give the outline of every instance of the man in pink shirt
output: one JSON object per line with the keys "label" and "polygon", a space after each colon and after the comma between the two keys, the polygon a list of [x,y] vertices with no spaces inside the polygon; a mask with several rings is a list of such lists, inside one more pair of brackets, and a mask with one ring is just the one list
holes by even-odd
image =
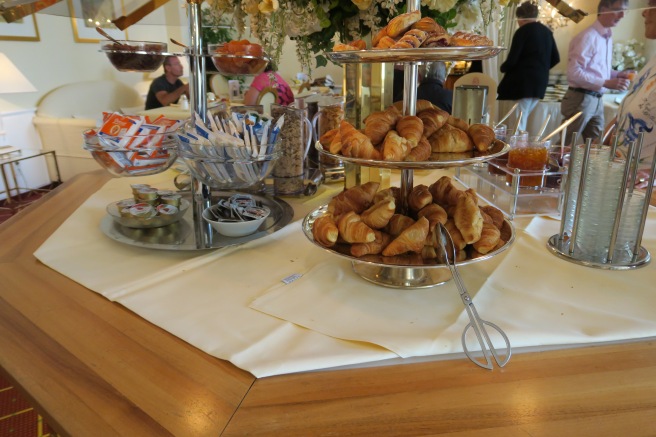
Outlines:
{"label": "man in pink shirt", "polygon": [[602,134],[604,127],[604,112],[602,95],[609,89],[624,91],[630,85],[629,71],[618,72],[611,69],[611,63],[613,46],[611,28],[616,26],[623,17],[629,0],[600,0],[597,19],[592,25],[575,36],[570,43],[569,47],[567,76],[569,87],[561,103],[561,113],[566,120],[581,110],[582,115],[566,129],[571,133],[579,132],[583,139],[591,138],[596,139]]}

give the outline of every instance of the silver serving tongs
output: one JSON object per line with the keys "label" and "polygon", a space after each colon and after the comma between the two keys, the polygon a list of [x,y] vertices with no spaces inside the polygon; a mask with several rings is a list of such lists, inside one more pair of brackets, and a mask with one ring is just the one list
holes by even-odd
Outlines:
{"label": "silver serving tongs", "polygon": [[[471,298],[459,274],[455,261],[456,257],[456,253],[452,238],[446,228],[439,222],[435,229],[438,244],[442,250],[442,254],[444,258],[444,262],[448,265],[455,283],[458,289],[470,321],[463,331],[461,338],[463,349],[468,358],[474,363],[484,368],[491,370],[493,369],[492,356],[499,367],[505,366],[511,357],[511,346],[508,338],[504,331],[494,323],[481,319],[478,314]],[[484,363],[476,359],[471,351],[467,348],[466,341],[467,332],[473,328],[486,362]],[[499,333],[506,343],[505,351],[503,359],[497,352],[486,330],[486,325]]]}

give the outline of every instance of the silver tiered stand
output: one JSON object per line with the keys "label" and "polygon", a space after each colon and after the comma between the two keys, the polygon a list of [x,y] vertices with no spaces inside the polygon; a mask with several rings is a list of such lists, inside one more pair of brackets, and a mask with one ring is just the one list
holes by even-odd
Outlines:
{"label": "silver tiered stand", "polygon": [[[111,217],[106,216],[101,223],[101,229],[108,237],[125,244],[155,249],[176,250],[197,250],[221,248],[240,244],[263,237],[281,229],[293,219],[293,210],[290,205],[278,198],[266,195],[254,194],[255,199],[270,208],[271,214],[265,221],[259,232],[245,237],[237,238],[224,237],[213,231],[212,227],[202,219],[202,212],[212,204],[212,188],[192,176],[191,183],[191,213],[187,212],[180,222],[163,228],[145,229],[129,229],[121,226],[114,222]],[[190,45],[183,55],[188,55],[190,72],[189,83],[191,108],[208,126],[205,58],[208,54],[204,52],[201,28],[202,24],[201,0],[187,0],[190,35]],[[231,192],[217,192],[217,196],[229,196]]]}
{"label": "silver tiered stand", "polygon": [[[338,63],[364,63],[385,62],[404,63],[404,84],[403,115],[416,115],[418,63],[424,61],[454,61],[486,59],[497,55],[504,49],[500,47],[440,47],[434,48],[347,51],[326,53],[331,60]],[[382,286],[394,288],[425,288],[443,284],[451,278],[450,270],[443,264],[438,264],[433,260],[424,261],[414,257],[396,257],[392,260],[380,256],[354,257],[349,254],[323,248],[316,243],[319,247],[351,260],[354,271],[364,279]],[[377,161],[333,155],[324,149],[318,143],[317,148],[322,155],[362,166],[394,169],[401,170],[401,209],[407,212],[407,200],[413,188],[413,169],[438,169],[469,165],[478,162],[483,162],[507,153],[510,147],[506,144],[484,156],[472,157],[468,159],[433,159],[423,162],[399,162]],[[315,219],[326,212],[325,206],[312,211],[303,221],[303,230],[308,239],[313,242],[312,226]],[[483,257],[465,261],[457,264],[464,265],[489,259],[509,247],[514,239],[514,230],[509,221],[506,222],[512,231],[512,236],[503,247]],[[407,4],[409,13],[419,9],[420,4],[419,0],[408,0]]]}

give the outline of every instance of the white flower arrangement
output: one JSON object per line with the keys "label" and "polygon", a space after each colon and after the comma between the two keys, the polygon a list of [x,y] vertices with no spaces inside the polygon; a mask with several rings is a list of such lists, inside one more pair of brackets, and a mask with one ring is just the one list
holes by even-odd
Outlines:
{"label": "white flower arrangement", "polygon": [[644,55],[644,42],[640,42],[635,39],[631,39],[625,42],[617,42],[613,44],[612,68],[619,71],[630,69],[628,70],[639,70],[646,64],[646,58]]}

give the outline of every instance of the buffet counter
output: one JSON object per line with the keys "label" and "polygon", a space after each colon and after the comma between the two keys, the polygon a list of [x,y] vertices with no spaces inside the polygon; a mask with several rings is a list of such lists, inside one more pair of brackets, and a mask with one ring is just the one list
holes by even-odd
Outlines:
{"label": "buffet counter", "polygon": [[[576,321],[569,318],[582,306],[599,307],[587,293],[586,276],[616,277],[616,296],[610,287],[601,290],[599,301],[609,298],[639,311],[626,315],[619,306],[605,314],[608,325],[630,330],[638,324],[648,330],[614,338],[603,338],[614,343],[584,348],[574,340],[555,351],[546,346],[514,355],[507,367],[486,372],[464,359],[455,347],[444,355],[408,358],[403,350],[381,348],[362,339],[351,341],[299,326],[286,321],[266,339],[270,349],[253,349],[265,365],[276,350],[270,343],[279,337],[284,353],[309,363],[325,356],[325,346],[339,343],[342,356],[365,350],[374,357],[348,368],[288,374],[259,379],[251,375],[298,372],[302,367],[277,371],[254,369],[249,373],[200,349],[193,329],[170,335],[171,325],[163,327],[156,310],[138,316],[139,308],[154,308],[175,288],[181,321],[194,306],[192,289],[179,282],[159,296],[149,294],[147,307],[110,301],[137,298],[153,284],[153,272],[166,272],[167,261],[184,267],[175,272],[183,274],[206,261],[222,272],[208,284],[221,293],[225,283],[242,282],[232,293],[275,298],[275,278],[262,290],[252,288],[265,282],[221,267],[244,251],[256,252],[252,246],[223,255],[213,252],[197,255],[163,252],[159,256],[109,241],[113,252],[137,252],[144,257],[115,258],[113,253],[101,253],[87,241],[85,225],[79,228],[80,236],[58,252],[43,253],[46,240],[59,237],[70,216],[94,230],[98,225],[98,193],[106,192],[109,175],[97,172],[80,175],[0,227],[0,268],[3,280],[0,290],[0,366],[27,395],[59,433],[66,435],[321,435],[333,434],[407,435],[481,431],[557,435],[572,429],[608,433],[648,430],[656,414],[656,350],[652,319],[653,297],[635,290],[651,291],[654,264],[632,272],[600,272],[554,260],[548,284],[530,284],[535,277],[527,275],[512,308],[495,307],[494,295],[479,292],[488,281],[492,288],[504,288],[503,278],[519,267],[518,251],[546,252],[544,244],[530,245],[531,239],[548,232],[556,221],[544,217],[521,224],[517,244],[491,262],[466,271],[465,279],[484,318],[496,322],[509,332],[516,324],[512,314],[527,310],[548,332],[554,319],[566,328]],[[565,287],[572,296],[565,313],[538,319],[543,311],[530,304],[532,294]],[[34,252],[50,263],[59,258],[82,263],[79,253],[107,260],[101,275],[82,264],[72,280],[36,260]],[[316,258],[326,255],[302,237],[297,245],[269,252],[293,259],[296,251]],[[291,201],[299,219],[309,210],[322,203],[339,187],[325,187],[319,196],[308,201]],[[459,299],[451,283],[438,289],[448,306]],[[135,264],[145,272],[142,282],[124,283]],[[250,338],[249,326],[239,326],[228,332],[239,341]],[[293,224],[270,237],[283,240],[297,233]],[[655,253],[652,209],[646,246]],[[595,342],[599,333],[583,330],[571,338],[587,338]],[[259,271],[265,259],[252,259],[251,274]],[[288,338],[306,338],[295,351]],[[176,281],[176,274],[156,280],[165,285]],[[532,274],[550,268],[536,261]],[[314,368],[338,366],[337,362],[314,364]],[[465,324],[456,319],[454,324],[460,333]],[[515,334],[510,335],[513,346],[521,346]],[[247,349],[232,362],[248,357]],[[204,306],[211,317],[215,308]],[[435,310],[436,320],[445,308]],[[275,318],[251,308],[263,317]]]}

